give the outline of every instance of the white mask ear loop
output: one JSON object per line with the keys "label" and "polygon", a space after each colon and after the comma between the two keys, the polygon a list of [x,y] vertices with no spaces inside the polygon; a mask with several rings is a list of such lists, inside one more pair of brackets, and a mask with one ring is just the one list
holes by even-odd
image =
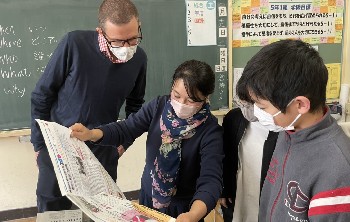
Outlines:
{"label": "white mask ear loop", "polygon": [[274,117],[275,117],[281,113],[281,111],[279,111],[275,114],[271,116]]}
{"label": "white mask ear loop", "polygon": [[289,128],[293,126],[293,128],[294,128],[293,124],[299,119],[302,114],[299,113],[297,116],[288,127],[285,128]]}
{"label": "white mask ear loop", "polygon": [[[274,117],[280,114],[281,112],[282,111],[278,111],[276,114],[272,115]],[[287,108],[292,102],[296,99],[294,99],[290,101],[287,105]],[[293,121],[292,125],[294,123]],[[301,116],[297,117],[298,118]]]}

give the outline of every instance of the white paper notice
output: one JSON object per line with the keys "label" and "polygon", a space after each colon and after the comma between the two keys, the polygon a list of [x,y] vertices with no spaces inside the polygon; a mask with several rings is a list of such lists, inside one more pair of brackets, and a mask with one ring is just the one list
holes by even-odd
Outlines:
{"label": "white paper notice", "polygon": [[187,32],[187,45],[190,46],[217,45],[216,26],[216,0],[198,1],[193,1],[187,0],[186,3],[187,8],[186,12]]}

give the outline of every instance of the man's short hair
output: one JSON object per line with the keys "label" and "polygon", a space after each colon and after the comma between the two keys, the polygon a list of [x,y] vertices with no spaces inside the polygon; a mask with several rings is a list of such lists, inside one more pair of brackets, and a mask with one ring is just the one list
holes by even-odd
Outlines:
{"label": "man's short hair", "polygon": [[139,17],[137,8],[136,7],[130,0],[104,0],[101,4],[99,8],[98,21],[99,19],[99,26],[103,28],[106,21],[108,20],[112,23],[117,25],[130,23],[131,19],[135,17],[138,20]]}
{"label": "man's short hair", "polygon": [[290,39],[276,42],[263,47],[260,51],[249,60],[237,85],[236,92],[240,99],[250,102],[253,102],[250,96],[250,92],[254,94],[258,99],[268,100],[273,105],[285,113],[287,106],[291,100],[298,96],[306,96],[310,101],[310,112],[316,111],[320,108],[325,106],[326,98],[326,89],[328,77],[328,71],[322,59],[317,51],[310,45],[300,40],[291,40]]}

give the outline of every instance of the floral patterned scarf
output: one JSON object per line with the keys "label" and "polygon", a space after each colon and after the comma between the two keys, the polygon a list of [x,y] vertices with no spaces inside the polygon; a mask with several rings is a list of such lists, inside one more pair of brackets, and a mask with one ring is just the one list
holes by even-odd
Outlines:
{"label": "floral patterned scarf", "polygon": [[187,139],[193,136],[196,132],[196,127],[200,126],[208,117],[210,112],[208,102],[192,117],[187,119],[181,119],[177,117],[170,103],[170,98],[164,108],[160,121],[160,128],[162,132],[162,143],[160,147],[159,152],[154,161],[154,168],[151,172],[151,176],[153,180],[152,187],[152,199],[154,208],[159,209],[169,206],[171,198],[176,194],[176,182],[181,160],[181,145],[182,139]]}

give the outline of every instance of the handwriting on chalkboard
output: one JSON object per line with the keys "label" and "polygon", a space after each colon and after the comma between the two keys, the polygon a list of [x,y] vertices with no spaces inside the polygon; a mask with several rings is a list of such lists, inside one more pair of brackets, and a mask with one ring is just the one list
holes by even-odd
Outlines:
{"label": "handwriting on chalkboard", "polygon": [[[57,45],[58,41],[55,36],[48,35],[48,29],[44,26],[29,26],[25,31],[17,32],[16,27],[11,25],[7,26],[0,24],[0,77],[2,80],[2,91],[5,95],[10,96],[24,97],[26,92],[26,82],[30,82],[25,80],[31,78],[33,75],[38,76],[43,72],[48,61],[52,54],[53,48]],[[47,49],[47,45],[53,45],[52,49],[48,52],[43,49]]]}

